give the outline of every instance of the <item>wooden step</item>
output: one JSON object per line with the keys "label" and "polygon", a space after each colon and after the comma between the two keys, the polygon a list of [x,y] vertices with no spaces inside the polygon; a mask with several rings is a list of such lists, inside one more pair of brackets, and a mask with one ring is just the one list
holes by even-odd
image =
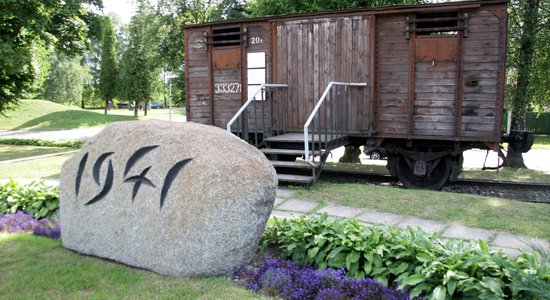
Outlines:
{"label": "wooden step", "polygon": [[304,161],[281,161],[274,160],[270,161],[274,167],[287,168],[303,169],[310,170],[319,167],[319,163],[314,163],[313,165]]}
{"label": "wooden step", "polygon": [[[262,153],[267,154],[273,154],[290,155],[303,156],[304,154],[304,150],[294,149],[288,149],[268,148],[261,148]],[[315,151],[315,155],[319,155],[319,151]],[[321,155],[325,153],[325,151],[321,151]],[[312,155],[312,151],[310,150],[309,152],[311,156]]]}
{"label": "wooden step", "polygon": [[282,174],[279,174],[278,173],[277,178],[279,182],[284,182],[302,184],[311,184],[315,181],[313,176],[297,175]]}

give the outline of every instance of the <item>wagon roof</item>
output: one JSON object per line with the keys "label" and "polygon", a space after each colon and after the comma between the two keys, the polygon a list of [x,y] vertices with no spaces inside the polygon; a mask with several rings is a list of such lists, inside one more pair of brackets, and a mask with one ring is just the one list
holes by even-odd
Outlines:
{"label": "wagon roof", "polygon": [[474,8],[487,5],[507,4],[508,0],[485,0],[481,1],[465,1],[455,2],[437,3],[410,5],[400,5],[364,8],[360,8],[304,13],[287,14],[261,17],[257,18],[250,18],[230,20],[185,25],[183,29],[216,25],[225,25],[241,23],[246,23],[262,21],[272,21],[290,19],[303,19],[319,17],[329,17],[335,15],[341,16],[344,15],[353,15],[358,13],[365,14],[380,14],[403,13],[418,11],[436,11],[440,10]]}

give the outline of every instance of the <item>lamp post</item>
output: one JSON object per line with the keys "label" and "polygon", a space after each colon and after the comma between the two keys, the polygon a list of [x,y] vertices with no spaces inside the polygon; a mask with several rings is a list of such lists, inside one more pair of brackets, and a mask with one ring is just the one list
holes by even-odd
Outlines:
{"label": "lamp post", "polygon": [[172,109],[172,99],[171,101],[172,95],[172,78],[177,78],[177,74],[170,72],[165,72],[165,85],[167,80],[169,84],[169,121],[171,121]]}

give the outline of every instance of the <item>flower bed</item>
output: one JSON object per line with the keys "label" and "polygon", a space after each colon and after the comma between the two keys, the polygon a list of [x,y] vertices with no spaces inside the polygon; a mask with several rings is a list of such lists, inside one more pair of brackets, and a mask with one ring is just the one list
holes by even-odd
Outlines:
{"label": "flower bed", "polygon": [[386,287],[380,283],[370,278],[354,279],[346,276],[346,271],[342,269],[332,269],[316,270],[310,266],[301,266],[292,261],[276,259],[266,256],[255,266],[244,267],[234,275],[233,279],[242,285],[254,291],[287,299],[316,299],[320,300],[329,299],[378,299],[382,300],[391,299],[399,300],[404,299],[409,299],[408,295],[402,293],[391,287]]}
{"label": "flower bed", "polygon": [[59,239],[61,231],[59,225],[45,218],[38,220],[34,218],[31,214],[20,211],[13,214],[1,215],[0,213],[0,233],[4,232],[13,233],[32,233],[38,236],[43,236],[55,239]]}

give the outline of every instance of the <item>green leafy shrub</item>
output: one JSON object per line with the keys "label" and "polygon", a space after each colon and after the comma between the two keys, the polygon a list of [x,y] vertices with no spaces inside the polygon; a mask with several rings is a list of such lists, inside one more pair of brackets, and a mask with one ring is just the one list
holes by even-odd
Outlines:
{"label": "green leafy shrub", "polygon": [[12,214],[18,211],[23,211],[32,214],[36,219],[45,218],[49,218],[59,207],[59,187],[46,186],[43,181],[34,181],[26,185],[21,185],[11,179],[5,184],[0,185],[0,214]]}
{"label": "green leafy shrub", "polygon": [[[329,267],[336,268],[346,268],[348,276],[356,278],[371,277],[387,285],[391,283],[395,284],[402,290],[410,293],[411,299],[422,295],[432,299],[470,298],[475,299],[496,299],[509,298],[544,299],[541,293],[550,281],[548,262],[533,254],[524,253],[512,261],[501,251],[492,253],[482,240],[477,247],[460,241],[451,241],[444,243],[432,235],[408,228],[405,232],[389,228],[388,233],[377,227],[367,227],[360,225],[355,219],[343,220],[330,220],[324,215],[319,218],[310,219],[304,216],[291,220],[274,219],[267,226],[262,245],[262,250],[271,245],[278,245],[282,251],[283,257],[321,269]],[[530,285],[536,278],[538,285],[534,287]]]}
{"label": "green leafy shrub", "polygon": [[77,140],[60,142],[44,140],[36,139],[0,139],[0,144],[9,145],[26,145],[30,146],[51,147],[62,147],[79,149],[84,145],[84,141]]}

